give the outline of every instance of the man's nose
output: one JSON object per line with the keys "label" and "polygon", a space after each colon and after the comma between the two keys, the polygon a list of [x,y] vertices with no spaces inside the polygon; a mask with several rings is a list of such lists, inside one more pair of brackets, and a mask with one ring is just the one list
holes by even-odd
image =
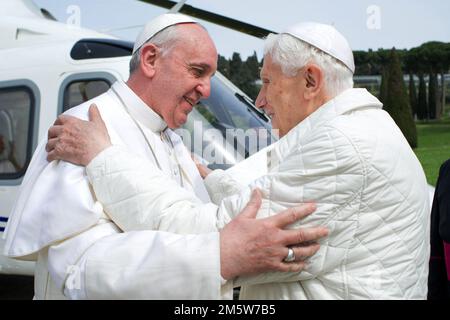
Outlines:
{"label": "man's nose", "polygon": [[266,99],[265,94],[264,94],[262,89],[261,89],[256,99],[255,104],[257,108],[263,108],[265,107],[267,102]]}
{"label": "man's nose", "polygon": [[205,99],[209,97],[211,92],[211,82],[210,78],[208,78],[204,80],[197,86],[197,90],[200,94],[202,96],[200,97]]}

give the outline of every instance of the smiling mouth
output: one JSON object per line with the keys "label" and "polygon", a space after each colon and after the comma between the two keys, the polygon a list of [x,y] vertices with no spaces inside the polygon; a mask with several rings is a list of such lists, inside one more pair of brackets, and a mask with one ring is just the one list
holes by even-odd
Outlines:
{"label": "smiling mouth", "polygon": [[192,107],[197,103],[193,101],[187,97],[183,96],[185,97],[183,97],[185,101],[189,103]]}

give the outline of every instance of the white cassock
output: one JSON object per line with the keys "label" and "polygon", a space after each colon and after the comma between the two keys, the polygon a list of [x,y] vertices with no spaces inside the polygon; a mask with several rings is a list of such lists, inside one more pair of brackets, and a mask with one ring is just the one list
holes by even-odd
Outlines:
{"label": "white cassock", "polygon": [[91,161],[86,170],[99,201],[103,203],[106,212],[126,230],[131,231],[144,225],[151,229],[169,225],[177,232],[197,232],[198,220],[204,221],[216,215],[218,226],[224,225],[241,211],[249,200],[252,188],[259,187],[263,198],[258,217],[264,218],[303,202],[314,200],[318,209],[311,215],[295,223],[292,227],[323,225],[329,229],[329,236],[320,240],[321,249],[307,261],[307,266],[301,273],[266,273],[250,277],[240,277],[233,280],[234,285],[241,285],[240,299],[326,299],[426,299],[429,253],[429,206],[428,189],[423,169],[400,130],[390,116],[381,108],[382,104],[365,89],[349,89],[323,105],[279,140],[258,154],[261,167],[250,159],[245,160],[247,172],[256,168],[268,172],[246,186],[240,185],[242,175],[229,176],[229,172],[215,171],[204,180],[211,198],[220,207],[211,211],[209,217],[205,212],[205,205],[196,205],[200,202],[172,182],[165,183],[165,176],[153,166],[116,146],[108,148]]}
{"label": "white cassock", "polygon": [[[167,232],[144,230],[124,233],[104,212],[101,204],[97,201],[86,177],[85,168],[60,161],[46,162],[45,141],[41,141],[36,151],[23,181],[20,193],[10,218],[6,233],[5,255],[17,259],[37,261],[35,275],[35,299],[64,298],[63,293],[69,298],[80,299],[210,299],[231,298],[232,292],[223,282],[220,274],[219,235],[214,220],[205,220],[198,235],[180,235]],[[67,114],[84,119],[88,119],[88,109],[91,103],[96,103],[105,122],[113,144],[123,146],[153,163],[167,175],[167,181],[174,180],[206,204],[210,199],[197,170],[179,136],[166,127],[165,122],[144,103],[125,83],[118,81],[106,93],[68,111]]]}

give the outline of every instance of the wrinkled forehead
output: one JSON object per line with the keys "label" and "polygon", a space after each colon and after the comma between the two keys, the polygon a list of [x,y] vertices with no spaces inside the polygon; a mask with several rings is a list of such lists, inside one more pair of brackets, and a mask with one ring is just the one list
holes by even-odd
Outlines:
{"label": "wrinkled forehead", "polygon": [[196,23],[183,23],[185,24],[180,24],[176,26],[177,30],[177,42],[180,44],[189,44],[198,45],[202,44],[207,45],[215,49],[215,45],[207,30],[201,25]]}
{"label": "wrinkled forehead", "polygon": [[173,54],[193,62],[209,64],[214,68],[217,63],[217,59],[218,57],[215,45],[208,33],[201,25],[195,24],[187,24],[179,26],[180,33],[178,39],[174,45],[172,50]]}
{"label": "wrinkled forehead", "polygon": [[261,78],[266,77],[275,72],[278,66],[273,60],[270,55],[266,55],[264,56],[263,65],[260,71],[260,76]]}

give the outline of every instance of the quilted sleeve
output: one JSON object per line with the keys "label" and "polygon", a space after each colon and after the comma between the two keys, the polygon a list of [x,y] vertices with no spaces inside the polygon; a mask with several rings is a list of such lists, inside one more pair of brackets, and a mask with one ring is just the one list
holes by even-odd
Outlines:
{"label": "quilted sleeve", "polygon": [[223,199],[229,196],[236,194],[245,187],[234,179],[224,171],[220,169],[216,169],[207,176],[204,181],[206,187],[209,195],[213,203],[219,205]]}
{"label": "quilted sleeve", "polygon": [[176,182],[170,179],[150,162],[144,159],[132,154],[123,147],[114,146],[105,150],[92,160],[86,168],[87,173],[97,198],[103,205],[105,211],[116,224],[124,231],[147,230],[154,230],[167,231],[182,234],[196,234],[217,231],[217,206],[211,203],[205,205],[192,193],[178,186]]}
{"label": "quilted sleeve", "polygon": [[259,218],[271,216],[285,209],[302,203],[314,201],[317,205],[316,212],[299,222],[293,224],[290,228],[302,228],[310,226],[326,226],[329,230],[329,236],[320,241],[321,247],[319,251],[307,261],[308,267],[301,273],[273,273],[236,279],[235,285],[304,280],[313,278],[324,274],[345,264],[346,255],[349,249],[356,243],[355,235],[358,225],[358,219],[361,203],[361,196],[365,181],[365,169],[364,160],[348,137],[340,131],[325,127],[320,130],[315,131],[311,139],[304,138],[298,146],[292,149],[291,153],[284,154],[281,163],[267,175],[255,181],[250,187],[245,189],[239,194],[225,199],[221,205],[221,210],[227,212],[231,218],[244,207],[250,196],[251,188],[257,187],[262,190],[263,198],[262,206],[258,214]]}

